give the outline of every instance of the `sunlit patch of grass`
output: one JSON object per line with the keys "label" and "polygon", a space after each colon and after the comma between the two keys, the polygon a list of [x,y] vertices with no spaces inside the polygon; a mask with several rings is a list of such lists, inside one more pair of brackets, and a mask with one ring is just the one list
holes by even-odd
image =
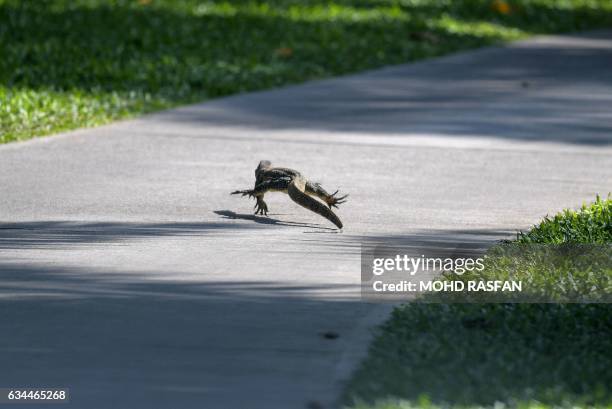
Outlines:
{"label": "sunlit patch of grass", "polygon": [[547,217],[540,223],[529,230],[528,232],[519,234],[517,240],[520,243],[545,243],[550,244],[573,243],[592,243],[597,244],[612,243],[612,198],[603,199],[598,196],[594,202],[590,204],[584,204],[579,210],[572,210],[568,209],[552,217]]}
{"label": "sunlit patch of grass", "polygon": [[351,22],[377,21],[383,19],[401,21],[408,21],[410,17],[406,11],[397,5],[381,5],[371,8],[362,8],[330,2],[326,4],[289,3],[286,7],[275,7],[268,3],[249,2],[244,4],[237,4],[229,1],[217,2],[208,1],[197,5],[193,10],[194,14],[200,16],[234,16],[241,15],[245,16],[274,17],[284,18],[298,22],[300,21]]}
{"label": "sunlit patch of grass", "polygon": [[495,38],[506,41],[515,40],[526,37],[529,33],[522,30],[497,23],[482,21],[467,21],[459,19],[447,15],[433,21],[433,27],[458,35],[468,35],[483,38]]}
{"label": "sunlit patch of grass", "polygon": [[[450,280],[468,281],[507,280],[521,281],[524,287],[522,293],[517,296],[516,301],[577,302],[612,302],[612,198],[602,199],[598,195],[595,201],[576,210],[567,209],[551,217],[547,217],[527,231],[519,233],[515,241],[502,243],[489,249],[484,260],[484,270],[480,271],[475,270],[459,276],[449,272],[442,278]],[[484,300],[490,298],[489,294],[474,294],[474,300]],[[512,293],[499,296],[514,296]]]}
{"label": "sunlit patch of grass", "polygon": [[0,127],[4,130],[0,135],[0,143],[75,128],[97,126],[118,119],[129,117],[138,113],[144,113],[173,106],[173,101],[141,92],[99,92],[95,94],[79,90],[65,91],[55,91],[51,89],[10,89],[0,86],[0,101],[7,101],[0,105]]}

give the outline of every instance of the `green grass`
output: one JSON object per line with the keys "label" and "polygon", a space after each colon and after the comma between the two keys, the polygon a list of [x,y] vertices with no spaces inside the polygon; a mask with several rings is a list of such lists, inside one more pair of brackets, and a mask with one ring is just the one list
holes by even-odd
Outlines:
{"label": "green grass", "polygon": [[[604,303],[550,303],[546,304],[486,303],[457,304],[447,303],[409,303],[395,309],[390,320],[384,324],[372,345],[368,357],[354,376],[345,393],[344,402],[348,407],[366,409],[451,408],[612,408],[612,306]],[[492,254],[485,265],[486,269],[475,278],[504,279],[510,269],[520,273],[519,279],[532,281],[534,287],[554,288],[552,295],[568,297],[568,291],[562,284],[573,273],[573,283],[587,282],[584,292],[590,291],[593,283],[604,282],[602,291],[611,294],[610,279],[612,275],[610,221],[611,199],[602,200],[598,197],[595,203],[583,206],[579,211],[565,211],[542,222],[517,238],[512,247],[529,249],[535,245],[551,249],[559,248],[561,253],[537,251],[527,255]],[[590,256],[579,252],[593,247],[601,250]],[[563,263],[576,258],[582,260],[568,265]]]}
{"label": "green grass", "polygon": [[450,273],[445,274],[444,279],[454,281],[462,281],[467,285],[467,281],[521,281],[523,290],[517,293],[503,292],[457,293],[435,294],[447,301],[471,302],[612,302],[612,248],[610,244],[603,245],[567,244],[557,245],[503,244],[490,249],[484,262],[484,270],[468,272],[460,276]]}
{"label": "green grass", "polygon": [[236,0],[215,1],[189,0],[0,0],[0,142],[8,142],[84,126],[91,126],[177,105],[230,94],[272,87],[440,55],[451,52],[515,39],[536,33],[560,32],[599,27],[612,26],[612,3],[608,0],[517,0],[506,3],[500,0],[285,0],[252,1]]}
{"label": "green grass", "polygon": [[[612,209],[612,198],[602,199],[598,196],[594,202],[577,210],[566,210],[552,217],[548,217],[525,233],[519,233],[516,240],[495,246],[488,251],[484,271],[471,271],[459,277],[451,272],[445,275],[445,279],[462,281],[477,280],[518,280],[523,282],[523,291],[513,301],[598,302],[612,302]],[[514,294],[500,294],[482,293],[473,295],[474,299],[491,300],[500,297],[514,296]]]}
{"label": "green grass", "polygon": [[525,233],[520,233],[517,238],[518,243],[527,244],[531,243],[552,244],[572,243],[589,244],[597,244],[612,243],[612,200],[610,196],[604,200],[598,196],[595,201],[589,205],[583,205],[578,211],[566,210],[552,217],[546,217],[542,222]]}
{"label": "green grass", "polygon": [[608,304],[426,304],[416,303],[397,308],[372,346],[369,357],[353,379],[348,389],[346,400],[351,403],[356,397],[364,402],[350,407],[387,409],[441,407],[458,408],[497,407],[551,408],[556,407],[611,407],[612,363],[612,310]]}

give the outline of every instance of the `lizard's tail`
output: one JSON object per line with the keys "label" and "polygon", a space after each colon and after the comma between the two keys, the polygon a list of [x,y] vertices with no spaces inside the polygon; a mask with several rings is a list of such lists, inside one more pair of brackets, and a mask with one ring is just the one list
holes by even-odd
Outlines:
{"label": "lizard's tail", "polygon": [[292,200],[301,206],[324,217],[333,223],[340,229],[343,227],[342,223],[336,214],[323,204],[305,193],[305,180],[299,176],[294,178],[288,187],[287,193]]}

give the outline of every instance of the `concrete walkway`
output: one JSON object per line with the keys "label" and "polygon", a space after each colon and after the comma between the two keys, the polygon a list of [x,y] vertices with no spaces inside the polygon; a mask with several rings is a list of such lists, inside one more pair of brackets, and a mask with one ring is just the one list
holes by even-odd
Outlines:
{"label": "concrete walkway", "polygon": [[[612,189],[612,31],[593,34],[541,38],[504,48],[493,48],[336,79],[223,99],[57,137],[0,146],[0,386],[62,386],[70,388],[73,408],[220,408],[332,408],[340,390],[363,353],[373,324],[384,318],[390,307],[359,302],[358,292],[361,241],[383,239],[418,248],[486,245],[564,207],[574,207]],[[331,189],[350,193],[350,200],[338,211],[346,227],[339,233],[328,222],[298,207],[282,194],[269,195],[270,218],[252,216],[252,201],[228,195],[229,191],[252,186],[254,169],[260,158],[297,169]]]}

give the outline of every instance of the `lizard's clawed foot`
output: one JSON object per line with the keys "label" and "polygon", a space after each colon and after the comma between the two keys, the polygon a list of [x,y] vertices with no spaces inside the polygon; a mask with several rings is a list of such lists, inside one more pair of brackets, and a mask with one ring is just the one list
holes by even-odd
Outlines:
{"label": "lizard's clawed foot", "polygon": [[257,214],[266,215],[267,217],[268,209],[267,204],[263,200],[258,197],[254,208],[255,210],[255,214]]}
{"label": "lizard's clawed foot", "polygon": [[347,194],[342,196],[335,196],[338,194],[339,190],[337,190],[333,193],[325,200],[330,209],[334,207],[338,208],[338,205],[346,202],[346,198],[350,195]]}

